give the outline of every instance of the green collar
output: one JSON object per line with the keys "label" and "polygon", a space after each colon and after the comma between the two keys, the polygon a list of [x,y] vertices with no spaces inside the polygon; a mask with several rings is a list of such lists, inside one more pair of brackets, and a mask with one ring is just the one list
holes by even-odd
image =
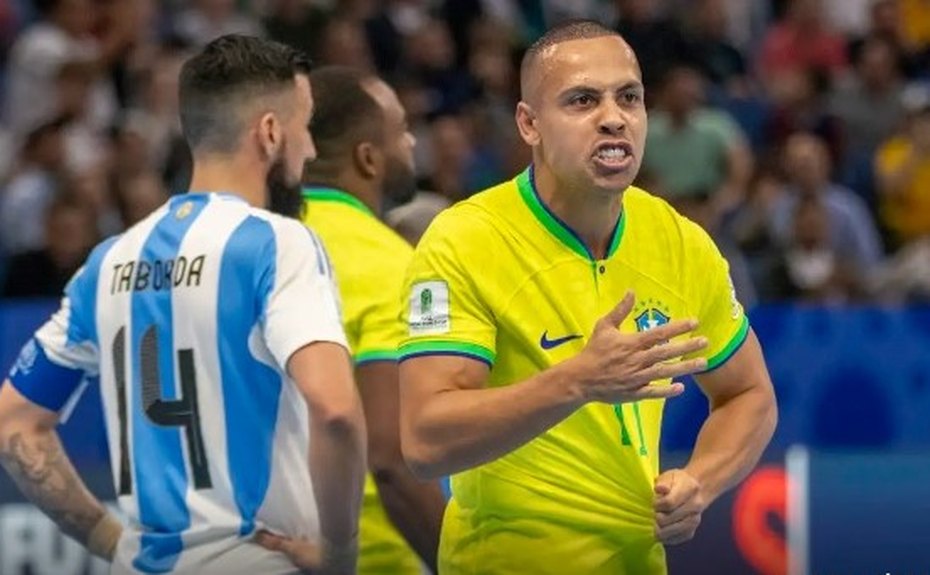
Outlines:
{"label": "green collar", "polygon": [[[516,177],[516,182],[523,200],[539,222],[546,230],[568,248],[585,259],[595,261],[593,255],[578,235],[543,203],[536,189],[533,174],[533,167],[532,165]],[[612,233],[606,257],[605,259],[610,258],[618,249],[622,239],[626,222],[626,210],[622,210],[620,217]]]}
{"label": "green collar", "polygon": [[354,196],[344,191],[335,188],[315,186],[304,186],[302,189],[302,196],[305,200],[331,202],[346,204],[367,214],[372,216],[376,216],[363,202]]}

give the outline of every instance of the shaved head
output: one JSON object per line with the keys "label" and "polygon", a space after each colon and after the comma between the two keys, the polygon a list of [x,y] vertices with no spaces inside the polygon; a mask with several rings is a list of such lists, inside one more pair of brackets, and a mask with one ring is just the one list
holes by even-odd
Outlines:
{"label": "shaved head", "polygon": [[566,41],[590,39],[608,36],[615,36],[622,39],[619,33],[595,21],[587,20],[573,20],[557,26],[549,30],[528,48],[523,57],[520,70],[521,88],[521,99],[527,101],[534,96],[541,77],[541,69],[540,64],[556,45]]}

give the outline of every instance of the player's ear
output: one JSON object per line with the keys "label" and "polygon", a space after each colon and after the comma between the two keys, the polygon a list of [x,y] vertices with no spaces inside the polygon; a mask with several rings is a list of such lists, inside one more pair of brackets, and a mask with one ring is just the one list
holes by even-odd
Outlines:
{"label": "player's ear", "polygon": [[279,119],[275,113],[271,112],[267,112],[260,117],[257,133],[260,148],[265,157],[269,159],[277,156],[281,147],[283,140],[283,127]]}
{"label": "player's ear", "polygon": [[535,124],[536,115],[530,105],[523,101],[519,101],[517,105],[515,115],[516,123],[521,136],[525,143],[531,146],[537,145],[540,140],[540,136]]}
{"label": "player's ear", "polygon": [[364,141],[357,144],[353,151],[353,163],[360,174],[369,179],[373,179],[381,172],[384,163],[383,152],[371,142]]}

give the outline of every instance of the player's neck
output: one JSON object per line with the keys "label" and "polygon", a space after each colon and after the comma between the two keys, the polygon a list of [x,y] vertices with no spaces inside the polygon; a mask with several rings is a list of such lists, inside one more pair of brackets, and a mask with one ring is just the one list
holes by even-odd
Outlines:
{"label": "player's neck", "polygon": [[305,186],[314,187],[327,187],[339,190],[353,196],[361,202],[380,218],[382,206],[382,195],[378,182],[362,177],[348,169],[341,169],[327,173],[326,169],[318,169],[323,167],[322,163],[314,167],[311,163],[311,168],[305,178]]}
{"label": "player's neck", "polygon": [[341,191],[354,197],[363,203],[369,210],[380,218],[382,205],[382,196],[377,187],[365,180],[344,175],[334,178],[316,178],[310,177],[306,179],[305,187],[326,187],[335,189]]}
{"label": "player's neck", "polygon": [[535,186],[541,200],[547,208],[566,224],[578,235],[589,251],[597,260],[606,257],[612,235],[617,223],[622,207],[621,194],[605,194],[589,189],[575,189],[571,186],[557,180],[549,170],[537,169],[534,174]]}
{"label": "player's neck", "polygon": [[194,158],[192,179],[189,190],[193,192],[225,192],[237,195],[256,207],[265,208],[267,195],[265,174],[263,169],[254,163],[234,156],[220,155],[203,155]]}

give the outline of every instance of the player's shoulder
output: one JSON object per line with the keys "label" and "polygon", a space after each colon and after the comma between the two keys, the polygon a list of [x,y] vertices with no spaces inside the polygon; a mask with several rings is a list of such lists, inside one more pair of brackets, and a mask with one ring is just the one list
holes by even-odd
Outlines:
{"label": "player's shoulder", "polygon": [[505,230],[511,225],[508,219],[508,213],[512,213],[514,202],[520,201],[517,185],[514,180],[508,180],[481,191],[466,199],[458,202],[438,214],[429,227],[418,245],[428,245],[433,242],[454,242],[464,249],[473,246],[483,249],[497,242],[503,241],[506,236]]}
{"label": "player's shoulder", "polygon": [[299,244],[311,244],[319,241],[318,236],[312,229],[296,218],[280,215],[261,208],[250,207],[246,224],[251,224],[265,229],[266,240],[277,243],[286,242],[293,242]]}
{"label": "player's shoulder", "polygon": [[624,241],[647,243],[669,256],[684,255],[694,250],[704,250],[714,242],[701,226],[680,213],[664,199],[636,186],[630,186],[624,193],[625,226]]}

